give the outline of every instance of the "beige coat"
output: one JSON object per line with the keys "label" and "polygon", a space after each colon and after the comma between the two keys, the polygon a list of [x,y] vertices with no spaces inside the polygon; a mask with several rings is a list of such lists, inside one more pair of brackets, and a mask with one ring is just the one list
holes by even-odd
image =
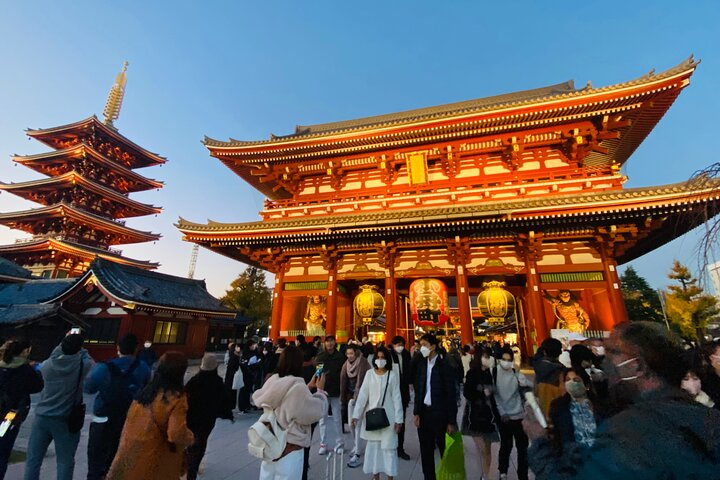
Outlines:
{"label": "beige coat", "polygon": [[281,377],[277,374],[273,374],[265,383],[262,388],[254,392],[252,397],[256,406],[267,406],[274,409],[279,426],[287,431],[287,442],[302,447],[309,447],[311,443],[311,425],[321,419],[327,410],[327,401],[324,395],[319,393],[312,394],[302,378],[291,376]]}

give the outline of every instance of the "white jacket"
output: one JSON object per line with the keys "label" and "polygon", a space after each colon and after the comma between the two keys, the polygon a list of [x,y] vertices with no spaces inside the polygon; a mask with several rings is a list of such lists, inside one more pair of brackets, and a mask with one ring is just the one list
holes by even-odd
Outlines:
{"label": "white jacket", "polygon": [[371,441],[381,441],[381,449],[393,449],[397,448],[398,435],[394,430],[394,424],[403,423],[403,413],[398,374],[392,370],[380,376],[374,368],[366,374],[358,395],[352,417],[354,419],[362,419],[367,410],[379,407],[387,384],[387,391],[383,406],[391,426],[380,430],[370,431],[365,430],[365,421],[362,425],[361,438]]}

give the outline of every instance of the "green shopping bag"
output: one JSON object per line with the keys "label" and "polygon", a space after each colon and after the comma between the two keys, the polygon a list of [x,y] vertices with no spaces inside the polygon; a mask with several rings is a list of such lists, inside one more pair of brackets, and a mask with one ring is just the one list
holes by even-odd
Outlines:
{"label": "green shopping bag", "polygon": [[445,438],[445,450],[436,473],[437,480],[465,480],[464,453],[462,435],[460,432],[455,432],[452,436],[446,433]]}

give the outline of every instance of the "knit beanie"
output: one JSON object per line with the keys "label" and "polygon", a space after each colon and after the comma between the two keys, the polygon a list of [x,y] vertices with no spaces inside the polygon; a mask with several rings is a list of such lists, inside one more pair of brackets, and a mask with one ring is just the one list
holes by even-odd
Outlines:
{"label": "knit beanie", "polygon": [[203,356],[200,367],[200,370],[205,371],[211,371],[216,369],[218,365],[217,359],[215,355],[211,353],[207,353]]}

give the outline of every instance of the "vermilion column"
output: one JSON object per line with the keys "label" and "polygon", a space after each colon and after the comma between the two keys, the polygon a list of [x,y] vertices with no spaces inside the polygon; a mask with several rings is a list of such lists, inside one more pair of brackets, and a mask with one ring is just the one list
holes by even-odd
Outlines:
{"label": "vermilion column", "polygon": [[385,305],[386,327],[386,332],[387,340],[389,341],[397,334],[396,293],[396,285],[393,268],[386,271],[385,286]]}
{"label": "vermilion column", "polygon": [[620,287],[620,280],[617,274],[617,265],[615,261],[608,256],[604,246],[599,247],[604,270],[603,274],[606,284],[609,300],[610,300],[614,323],[611,325],[604,324],[603,328],[610,330],[617,324],[627,321],[628,317]]}
{"label": "vermilion column", "polygon": [[472,344],[474,339],[472,317],[470,307],[470,300],[468,282],[464,265],[456,265],[456,292],[458,303],[458,308],[460,316],[461,330],[461,341],[463,345]]}
{"label": "vermilion column", "polygon": [[526,274],[527,283],[527,300],[530,316],[535,326],[536,337],[535,342],[538,345],[548,337],[548,330],[544,312],[543,300],[541,294],[539,277],[537,270],[536,262],[528,255],[526,258],[527,276]]}
{"label": "vermilion column", "polygon": [[270,336],[273,340],[277,340],[280,335],[282,312],[284,281],[284,273],[282,269],[276,274],[275,281],[275,285],[273,295],[272,304],[271,323]]}
{"label": "vermilion column", "polygon": [[333,261],[333,264],[329,270],[328,283],[328,294],[326,306],[327,307],[326,312],[327,315],[325,331],[326,335],[336,335],[337,313],[337,270]]}
{"label": "vermilion column", "polygon": [[400,335],[406,340],[406,344],[410,345],[412,339],[411,335],[409,331],[407,309],[405,301],[405,297],[400,297],[396,305],[396,310],[398,314],[398,325],[401,330]]}

